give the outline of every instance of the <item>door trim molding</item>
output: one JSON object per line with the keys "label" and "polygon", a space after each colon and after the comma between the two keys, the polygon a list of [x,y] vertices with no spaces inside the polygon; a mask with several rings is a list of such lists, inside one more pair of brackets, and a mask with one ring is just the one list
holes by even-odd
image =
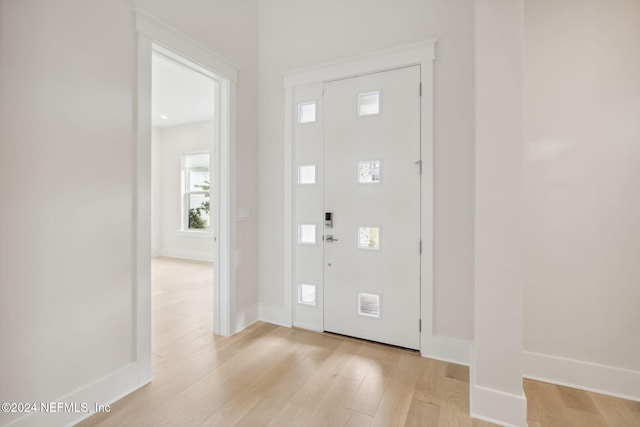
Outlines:
{"label": "door trim molding", "polygon": [[238,67],[177,30],[169,26],[143,10],[135,9],[135,27],[138,38],[137,63],[136,130],[136,161],[135,165],[136,183],[134,203],[135,227],[135,287],[136,349],[133,356],[149,365],[147,376],[150,376],[150,332],[151,328],[150,316],[151,280],[150,276],[151,240],[150,222],[151,208],[150,204],[151,120],[151,53],[156,51],[216,80],[216,95],[220,113],[217,121],[216,138],[212,152],[212,167],[216,171],[218,183],[214,190],[213,198],[217,207],[215,214],[214,284],[214,333],[227,336],[233,333],[232,327],[235,323],[235,278],[234,259],[235,237],[231,225],[235,195],[233,190],[235,186],[236,90]]}
{"label": "door trim molding", "polygon": [[455,340],[451,342],[447,337],[438,337],[434,335],[433,279],[434,233],[433,203],[434,199],[434,164],[433,160],[434,132],[434,90],[433,86],[436,39],[344,60],[336,61],[283,74],[285,103],[284,125],[285,135],[284,166],[284,298],[285,306],[282,315],[271,313],[270,319],[277,320],[278,324],[289,326],[293,325],[293,261],[294,251],[293,240],[295,224],[293,222],[293,148],[294,132],[293,89],[297,86],[324,82],[394,69],[414,65],[421,65],[422,96],[421,101],[421,152],[423,171],[421,178],[421,238],[423,242],[421,262],[421,309],[422,327],[420,348],[423,356],[469,364],[470,360],[470,342]]}
{"label": "door trim molding", "polygon": [[436,39],[422,42],[347,59],[330,62],[284,73],[284,87],[289,88],[307,84],[318,83],[384,71],[407,66],[432,64],[435,59],[435,49]]}

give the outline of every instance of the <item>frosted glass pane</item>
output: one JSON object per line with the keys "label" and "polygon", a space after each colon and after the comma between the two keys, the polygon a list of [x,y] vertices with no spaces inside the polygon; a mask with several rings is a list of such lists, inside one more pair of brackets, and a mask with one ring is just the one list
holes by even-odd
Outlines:
{"label": "frosted glass pane", "polygon": [[358,247],[364,249],[380,249],[380,227],[359,227],[359,236]]}
{"label": "frosted glass pane", "polygon": [[358,161],[358,183],[376,183],[380,182],[380,161],[375,160],[373,161]]}
{"label": "frosted glass pane", "polygon": [[372,92],[359,94],[358,99],[358,112],[360,116],[378,114],[380,111],[380,92],[376,91],[377,92]]}
{"label": "frosted glass pane", "polygon": [[302,244],[316,244],[316,225],[300,224],[298,227],[298,242]]}
{"label": "frosted glass pane", "polygon": [[298,303],[303,304],[312,305],[316,305],[316,286],[308,284],[299,284],[298,295]]}
{"label": "frosted glass pane", "polygon": [[299,167],[299,184],[315,184],[316,180],[316,169],[315,165],[304,165]]}
{"label": "frosted glass pane", "polygon": [[315,101],[310,103],[302,103],[298,105],[298,122],[303,123],[316,122],[316,105]]}
{"label": "frosted glass pane", "polygon": [[358,314],[371,317],[380,318],[380,295],[365,293],[358,293]]}

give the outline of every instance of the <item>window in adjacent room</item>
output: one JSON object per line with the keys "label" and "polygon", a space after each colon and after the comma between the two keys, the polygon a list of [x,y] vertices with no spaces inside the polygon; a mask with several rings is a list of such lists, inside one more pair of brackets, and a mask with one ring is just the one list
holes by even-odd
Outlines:
{"label": "window in adjacent room", "polygon": [[210,158],[209,153],[185,153],[183,156],[184,186],[183,199],[183,230],[202,231],[209,232],[211,228],[210,205]]}

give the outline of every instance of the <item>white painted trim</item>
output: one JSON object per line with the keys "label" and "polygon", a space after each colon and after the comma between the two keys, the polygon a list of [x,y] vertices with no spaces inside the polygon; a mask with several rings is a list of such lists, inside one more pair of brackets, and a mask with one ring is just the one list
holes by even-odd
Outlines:
{"label": "white painted trim", "polygon": [[61,412],[54,413],[38,412],[29,413],[11,421],[6,426],[18,427],[37,426],[47,427],[64,426],[72,426],[96,413],[94,403],[102,405],[113,403],[150,382],[150,378],[140,383],[138,373],[144,370],[139,363],[132,363],[68,394],[52,400],[53,402],[80,403],[84,402],[88,404],[89,413]]}
{"label": "white painted trim", "polygon": [[[422,165],[421,188],[421,235],[422,245],[421,268],[421,308],[422,330],[420,336],[420,347],[422,356],[469,366],[471,361],[471,342],[443,336],[435,335],[434,314],[434,183],[435,178],[434,161],[434,74],[435,45],[418,47],[418,51],[425,56],[421,64],[421,81],[422,87],[421,110],[421,157]],[[418,52],[403,51],[405,56],[414,59]]]}
{"label": "white painted trim", "polygon": [[322,64],[315,66],[284,73],[284,84],[285,88],[333,80],[388,70],[411,65],[416,65],[435,60],[435,46],[436,40],[431,40],[347,59]]}
{"label": "white painted trim", "polygon": [[[133,284],[135,292],[133,315],[135,326],[134,342],[133,340],[135,361],[141,369],[138,375],[140,383],[148,383],[151,379],[151,220],[151,82],[152,56],[151,39],[138,33],[137,42],[137,75],[136,102],[136,142],[134,146],[136,162],[133,173],[134,183],[132,204],[135,209],[134,235],[135,239],[132,243],[133,250],[134,270]],[[119,394],[122,390],[114,389],[113,394]]]}
{"label": "white painted trim", "polygon": [[640,402],[640,371],[636,371],[577,360],[525,351],[523,354],[524,376],[526,378],[589,391]]}
{"label": "white painted trim", "polygon": [[231,335],[235,308],[236,281],[235,250],[236,244],[235,225],[232,221],[235,202],[235,156],[236,134],[236,84],[228,80],[221,80],[219,86],[220,92],[219,101],[221,107],[216,111],[220,111],[219,148],[216,152],[217,160],[218,185],[214,192],[220,205],[214,228],[217,232],[217,248],[214,259],[215,268],[214,273],[214,333],[220,335],[227,336]]}
{"label": "white painted trim", "polygon": [[293,239],[294,234],[293,213],[293,185],[295,181],[293,163],[293,126],[295,113],[293,107],[293,87],[316,83],[414,65],[421,65],[422,96],[421,101],[421,152],[423,172],[421,180],[421,230],[423,245],[423,251],[421,259],[421,314],[423,325],[421,336],[421,348],[424,356],[470,365],[471,343],[434,335],[433,311],[433,221],[434,164],[433,159],[434,133],[434,94],[433,83],[434,79],[433,64],[435,57],[435,39],[398,48],[316,66],[284,74],[285,117],[284,128],[285,136],[284,175],[285,179],[284,196],[284,307],[260,306],[260,319],[268,322],[289,326],[293,324]]}
{"label": "white painted trim", "polygon": [[[297,236],[296,226],[293,221],[294,216],[293,191],[295,179],[294,174],[293,157],[293,133],[295,120],[294,103],[294,94],[293,87],[289,86],[285,88],[284,109],[285,107],[284,122],[285,135],[284,144],[284,203],[285,207],[284,212],[284,308],[284,316],[275,316],[276,319],[283,319],[278,324],[289,327],[293,326],[293,306],[295,287],[293,284],[294,254],[294,249],[293,236]],[[271,307],[264,312],[274,317],[273,309]]]}
{"label": "white painted trim", "polygon": [[[526,416],[527,412],[527,401],[523,391],[520,395],[511,394],[496,390],[487,388],[480,386],[472,385],[470,392],[470,411],[471,417],[507,427],[527,427],[527,421]],[[477,410],[479,407],[484,415],[478,415]]]}
{"label": "white painted trim", "polygon": [[166,55],[171,52],[179,57],[185,58],[207,70],[213,70],[219,76],[237,83],[238,77],[238,71],[239,67],[226,59],[211,51],[196,41],[141,9],[134,9],[136,16],[136,32],[144,35],[159,43],[165,49],[160,52]]}

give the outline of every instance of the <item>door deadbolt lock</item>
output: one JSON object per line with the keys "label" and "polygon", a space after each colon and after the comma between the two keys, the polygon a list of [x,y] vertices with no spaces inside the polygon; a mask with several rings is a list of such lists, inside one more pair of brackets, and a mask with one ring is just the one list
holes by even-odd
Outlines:
{"label": "door deadbolt lock", "polygon": [[333,213],[331,212],[325,212],[325,227],[328,228],[333,228]]}

